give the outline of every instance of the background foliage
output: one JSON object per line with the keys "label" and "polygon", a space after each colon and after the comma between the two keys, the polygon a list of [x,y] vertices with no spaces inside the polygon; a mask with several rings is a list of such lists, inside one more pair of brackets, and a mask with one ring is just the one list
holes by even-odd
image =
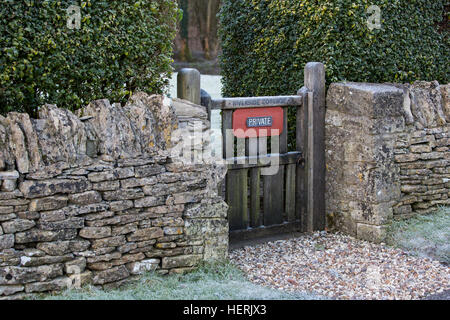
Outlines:
{"label": "background foliage", "polygon": [[[367,82],[410,82],[416,80],[436,80],[447,83],[449,79],[449,47],[448,29],[440,30],[439,25],[443,17],[445,0],[337,0],[329,1],[307,0],[226,0],[223,4],[220,14],[221,22],[220,34],[223,48],[221,60],[225,96],[239,96],[285,94],[294,94],[302,86],[304,65],[310,61],[319,61],[326,65],[328,83],[344,80]],[[373,3],[381,8],[381,30],[370,30],[366,23],[371,14],[366,11]]]}
{"label": "background foliage", "polygon": [[[315,0],[224,0],[220,13],[221,26],[219,30],[223,52],[220,60],[223,78],[223,94],[228,97],[294,94],[303,86],[303,72],[306,62],[317,61],[325,64],[327,84],[344,80],[360,82],[411,82],[417,80],[437,80],[441,83],[449,83],[450,49],[448,23],[448,0],[336,0],[329,1]],[[370,30],[366,22],[373,15],[368,9],[372,4],[381,8],[381,29]],[[295,111],[289,108],[289,149],[293,149],[295,144]]]}
{"label": "background foliage", "polygon": [[[140,90],[150,93],[161,93],[168,82],[171,73],[172,51],[172,44],[176,31],[176,24],[179,14],[176,1],[170,0],[120,0],[115,1],[91,0],[80,1],[26,0],[22,1],[8,0],[0,0],[0,113],[4,114],[9,111],[27,112],[35,115],[38,106],[47,103],[74,110],[95,99],[107,98],[115,102],[125,102],[134,90]],[[81,6],[81,29],[71,29],[67,27],[68,14],[66,9],[73,4]]]}

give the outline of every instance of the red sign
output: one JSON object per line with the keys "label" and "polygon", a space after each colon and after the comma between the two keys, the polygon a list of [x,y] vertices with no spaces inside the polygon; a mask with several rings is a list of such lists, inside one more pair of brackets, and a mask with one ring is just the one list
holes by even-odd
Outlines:
{"label": "red sign", "polygon": [[258,137],[265,136],[277,136],[281,134],[283,130],[283,109],[280,107],[268,107],[266,108],[260,108],[238,109],[233,112],[233,134],[238,138]]}

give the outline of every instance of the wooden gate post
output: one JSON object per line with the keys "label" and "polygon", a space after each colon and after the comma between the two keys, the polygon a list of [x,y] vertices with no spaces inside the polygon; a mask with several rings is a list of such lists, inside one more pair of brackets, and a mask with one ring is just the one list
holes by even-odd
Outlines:
{"label": "wooden gate post", "polygon": [[201,101],[200,88],[200,73],[198,70],[191,68],[184,68],[179,71],[177,78],[177,97],[181,99],[187,100],[195,104],[200,105]]}
{"label": "wooden gate post", "polygon": [[305,187],[307,195],[306,204],[307,208],[306,219],[306,231],[321,230],[325,230],[325,145],[324,141],[325,131],[325,69],[323,63],[311,62],[306,64],[304,72],[304,84],[308,90],[308,104],[304,106],[307,116],[306,132],[305,143],[308,149],[305,149],[306,161],[306,172]]}

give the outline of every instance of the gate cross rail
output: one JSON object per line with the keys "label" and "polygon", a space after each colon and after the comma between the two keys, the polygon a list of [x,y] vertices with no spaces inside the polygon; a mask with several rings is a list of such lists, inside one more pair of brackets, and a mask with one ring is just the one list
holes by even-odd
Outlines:
{"label": "gate cross rail", "polygon": [[269,96],[253,97],[231,98],[212,99],[210,105],[212,110],[231,110],[248,108],[269,107],[277,106],[278,107],[297,106],[301,106],[303,102],[303,99],[301,95],[296,95],[294,96]]}

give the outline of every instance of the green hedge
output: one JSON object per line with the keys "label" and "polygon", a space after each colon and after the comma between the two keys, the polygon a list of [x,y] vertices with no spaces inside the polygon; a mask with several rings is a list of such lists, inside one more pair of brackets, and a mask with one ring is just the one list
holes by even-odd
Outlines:
{"label": "green hedge", "polygon": [[[73,110],[86,104],[95,99],[107,98],[115,102],[125,102],[133,91],[140,90],[150,93],[161,93],[167,84],[172,70],[170,65],[172,61],[172,42],[176,32],[176,24],[179,14],[176,1],[170,0],[103,0],[68,1],[42,0],[0,0],[0,113],[4,114],[10,111],[28,112],[35,115],[38,106],[49,103]],[[77,29],[69,28],[66,23],[74,13],[66,11],[71,4],[81,6],[81,27]]]}
{"label": "green hedge", "polygon": [[[309,61],[323,62],[326,67],[327,84],[343,80],[363,82],[411,82],[415,80],[437,80],[442,83],[449,83],[449,45],[448,30],[439,30],[438,23],[442,20],[444,13],[444,5],[449,1],[439,0],[336,0],[331,1],[305,0],[225,0],[220,13],[221,21],[220,33],[223,51],[221,63],[225,96],[239,96],[293,94],[303,85],[303,67]],[[366,23],[371,14],[367,10],[371,4],[380,6],[382,28],[370,30]]]}

